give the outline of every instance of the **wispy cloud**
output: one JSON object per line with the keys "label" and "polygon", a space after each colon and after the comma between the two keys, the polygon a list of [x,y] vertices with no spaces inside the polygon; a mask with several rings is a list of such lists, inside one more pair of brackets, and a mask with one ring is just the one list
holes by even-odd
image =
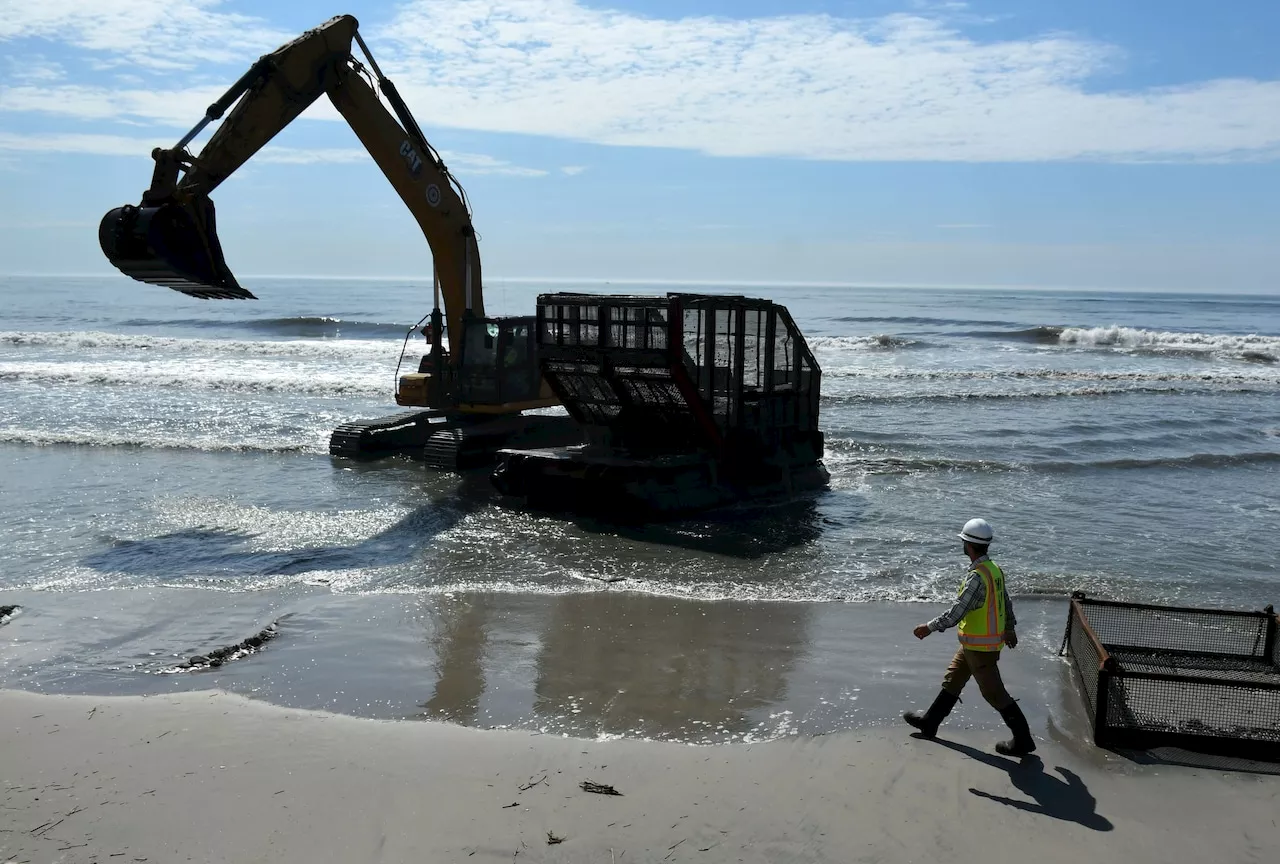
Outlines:
{"label": "wispy cloud", "polygon": [[581,174],[588,170],[588,166],[574,165],[560,167],[560,172],[568,176],[576,176]]}
{"label": "wispy cloud", "polygon": [[[965,26],[970,12],[961,2],[903,1],[909,13],[854,19],[804,13],[742,20],[706,16],[665,19],[590,7],[577,0],[407,0],[388,21],[366,27],[371,44],[412,105],[430,106],[431,125],[547,136],[610,145],[681,148],[721,156],[777,156],[813,159],[899,161],[1273,161],[1280,153],[1280,81],[1225,79],[1125,92],[1100,90],[1098,77],[1125,62],[1119,47],[1064,33],[984,42]],[[0,0],[0,41],[37,37],[69,44],[97,63],[131,74],[152,70],[151,80],[117,90],[48,77],[0,86],[0,111],[186,128],[257,55],[297,36],[261,19],[228,11],[218,0],[43,0],[39,3]],[[307,117],[334,118],[327,105],[316,105]]]}
{"label": "wispy cloud", "polygon": [[61,64],[49,60],[42,55],[32,55],[24,58],[7,57],[7,80],[21,83],[46,84],[64,79],[66,75],[65,70]]}
{"label": "wispy cloud", "polygon": [[[260,162],[281,164],[360,163],[372,161],[368,152],[360,148],[319,148],[311,149],[270,146],[260,152],[255,159]],[[485,175],[499,175],[521,177],[540,177],[548,175],[548,170],[522,166],[488,155],[442,150],[439,155],[451,169],[464,176]]]}
{"label": "wispy cloud", "polygon": [[82,154],[122,156],[149,157],[150,150],[156,144],[143,139],[117,135],[68,133],[28,135],[0,132],[0,152]]}
{"label": "wispy cloud", "polygon": [[489,174],[512,176],[537,177],[546,176],[549,172],[543,169],[531,168],[515,165],[488,155],[478,154],[460,153],[443,149],[440,154],[443,161],[453,170],[463,176]]}
{"label": "wispy cloud", "polygon": [[473,129],[540,134],[606,144],[684,148],[725,156],[789,156],[815,159],[1016,161],[1200,158],[1273,149],[1280,141],[1280,82],[1231,79],[1135,92],[1100,92],[1084,87],[1089,78],[1123,59],[1118,48],[1066,34],[982,43],[951,28],[939,14],[897,14],[864,21],[804,14],[746,20],[703,17],[664,20],[587,7],[575,0],[411,0],[376,37],[396,47],[391,65],[415,103],[433,105],[434,121]]}
{"label": "wispy cloud", "polygon": [[938,229],[947,230],[977,230],[989,228],[992,226],[985,223],[945,223],[934,226]]}
{"label": "wispy cloud", "polygon": [[[52,134],[20,134],[0,132],[0,153],[56,153],[147,158],[156,143],[155,139],[105,134],[56,133]],[[255,156],[256,164],[338,164],[370,162],[372,157],[362,148],[297,148],[269,145]],[[441,155],[447,163],[457,167],[466,175],[488,174],[525,177],[540,177],[549,174],[546,170],[520,166],[488,155],[442,151]]]}
{"label": "wispy cloud", "polygon": [[193,68],[202,63],[241,63],[277,46],[296,35],[276,29],[257,17],[221,11],[221,0],[94,0],[88,3],[78,0],[0,0],[0,41],[36,37],[61,42],[97,54],[101,58],[127,58],[130,65],[166,69]]}
{"label": "wispy cloud", "polygon": [[192,127],[203,115],[208,105],[219,97],[234,79],[229,79],[226,85],[193,87],[179,89],[138,87],[117,89],[76,84],[54,85],[40,85],[30,84],[0,87],[0,112],[19,112],[48,115],[85,121],[124,120],[143,121],[176,129]]}

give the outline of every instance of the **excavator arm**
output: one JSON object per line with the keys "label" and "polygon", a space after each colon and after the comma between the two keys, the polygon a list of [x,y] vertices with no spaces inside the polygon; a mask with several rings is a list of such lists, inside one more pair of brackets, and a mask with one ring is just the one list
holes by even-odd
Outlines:
{"label": "excavator arm", "polygon": [[[227,266],[217,237],[214,206],[209,194],[323,94],[327,95],[410,210],[431,248],[449,334],[463,334],[465,318],[484,316],[479,253],[464,193],[426,139],[391,82],[382,75],[359,34],[356,18],[346,15],[336,17],[261,58],[207,111],[205,118],[171,149],[158,148],[151,153],[156,163],[150,188],[143,193],[140,205],[117,208],[106,214],[99,228],[100,244],[109,261],[129,277],[204,299],[255,299],[237,281]],[[192,157],[185,148],[210,123],[220,118],[231,109],[198,155]],[[359,45],[391,110],[379,100],[369,70],[352,55],[353,41]],[[433,325],[433,365],[441,369],[440,323],[437,311]]]}

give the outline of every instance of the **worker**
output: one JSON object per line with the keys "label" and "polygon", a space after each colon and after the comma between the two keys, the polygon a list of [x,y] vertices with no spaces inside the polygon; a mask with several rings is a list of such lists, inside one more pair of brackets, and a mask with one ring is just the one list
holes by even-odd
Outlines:
{"label": "worker", "polygon": [[995,750],[1002,755],[1022,757],[1037,749],[1027,721],[1016,701],[1006,691],[998,667],[1001,649],[1006,645],[1012,649],[1017,646],[1016,620],[1002,571],[988,555],[988,548],[994,537],[993,529],[984,519],[975,518],[967,521],[959,535],[970,564],[957,601],[948,612],[913,630],[918,640],[958,625],[959,647],[944,677],[941,691],[926,713],[906,712],[903,719],[929,739],[935,736],[939,726],[958,702],[961,692],[971,677],[976,679],[982,695],[1000,714],[1013,733],[1013,740],[997,743]]}

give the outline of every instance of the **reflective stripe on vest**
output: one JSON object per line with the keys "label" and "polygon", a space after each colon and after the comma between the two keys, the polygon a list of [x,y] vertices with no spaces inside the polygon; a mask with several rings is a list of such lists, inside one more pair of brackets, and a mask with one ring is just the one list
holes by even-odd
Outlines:
{"label": "reflective stripe on vest", "polygon": [[[974,565],[973,570],[984,580],[985,598],[983,605],[968,612],[959,624],[959,641],[965,649],[981,651],[999,651],[1003,647],[1006,618],[1003,600],[1004,592],[1004,577],[999,567],[989,559],[982,559]],[[961,593],[965,587],[962,582]]]}

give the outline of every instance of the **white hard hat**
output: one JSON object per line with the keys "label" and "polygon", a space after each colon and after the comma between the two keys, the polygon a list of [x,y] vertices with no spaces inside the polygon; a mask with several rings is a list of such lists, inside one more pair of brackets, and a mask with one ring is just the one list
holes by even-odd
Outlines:
{"label": "white hard hat", "polygon": [[994,532],[990,525],[982,518],[975,518],[966,522],[961,532],[958,536],[966,542],[982,545],[988,545],[993,541]]}

